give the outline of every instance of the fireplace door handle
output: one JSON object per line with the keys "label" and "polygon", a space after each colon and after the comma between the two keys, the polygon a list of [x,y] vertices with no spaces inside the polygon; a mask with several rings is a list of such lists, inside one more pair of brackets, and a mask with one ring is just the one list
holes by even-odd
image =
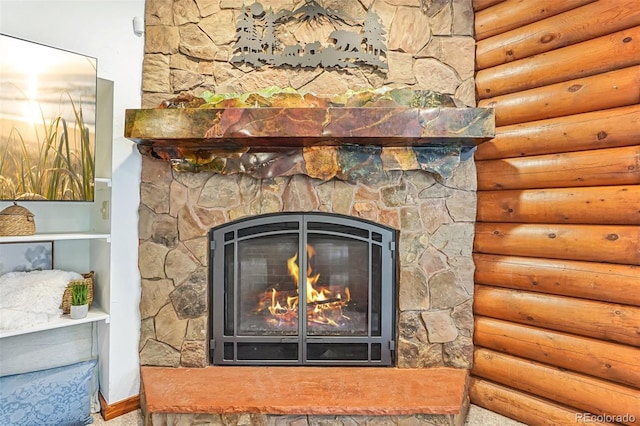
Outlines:
{"label": "fireplace door handle", "polygon": [[328,339],[320,338],[308,337],[307,339],[306,337],[306,342],[311,343],[320,343],[318,344],[331,343],[326,340]]}
{"label": "fireplace door handle", "polygon": [[[327,339],[321,338],[306,337],[305,341],[309,343],[328,343]],[[282,343],[296,343],[300,342],[300,338],[298,337],[285,337],[280,339],[281,344]]]}

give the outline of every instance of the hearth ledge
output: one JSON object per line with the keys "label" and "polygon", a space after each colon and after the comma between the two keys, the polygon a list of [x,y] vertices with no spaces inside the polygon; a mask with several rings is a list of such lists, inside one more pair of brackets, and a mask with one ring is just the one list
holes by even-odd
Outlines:
{"label": "hearth ledge", "polygon": [[465,412],[465,400],[468,370],[444,367],[413,369],[363,367],[275,367],[215,366],[198,369],[142,366],[141,371],[143,407],[145,415],[179,413],[295,415],[401,416],[421,414],[444,415],[456,415]]}

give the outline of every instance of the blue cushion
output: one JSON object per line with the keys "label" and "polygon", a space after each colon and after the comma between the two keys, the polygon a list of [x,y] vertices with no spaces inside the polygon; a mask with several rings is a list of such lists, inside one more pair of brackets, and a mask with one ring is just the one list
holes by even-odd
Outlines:
{"label": "blue cushion", "polygon": [[94,423],[91,414],[91,379],[93,370],[97,363],[96,359],[70,365],[28,373],[7,376],[0,378],[0,425],[23,426],[74,426]]}

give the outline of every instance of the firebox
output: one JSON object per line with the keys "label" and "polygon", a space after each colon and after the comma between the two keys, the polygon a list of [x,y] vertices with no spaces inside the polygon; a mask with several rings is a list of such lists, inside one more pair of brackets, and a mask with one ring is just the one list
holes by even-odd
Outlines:
{"label": "firebox", "polygon": [[210,230],[210,345],[211,363],[221,365],[358,365],[389,366],[394,365],[395,328],[396,231],[385,226],[353,217],[326,213],[282,213],[256,216],[226,224]]}

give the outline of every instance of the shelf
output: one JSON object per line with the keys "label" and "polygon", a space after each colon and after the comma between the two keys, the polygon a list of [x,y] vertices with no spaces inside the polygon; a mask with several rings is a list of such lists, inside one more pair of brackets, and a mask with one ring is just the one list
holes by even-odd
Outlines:
{"label": "shelf", "polygon": [[67,315],[62,315],[58,318],[52,321],[27,328],[12,330],[0,330],[0,339],[8,337],[26,334],[53,329],[78,325],[80,324],[99,321],[104,321],[108,323],[110,318],[108,314],[98,307],[94,306],[89,311],[86,317],[82,319],[72,319]]}
{"label": "shelf", "polygon": [[449,107],[435,108],[418,108],[402,106],[343,107],[323,106],[324,107],[183,108],[128,109],[125,113],[125,137],[136,143],[141,155],[170,162],[175,172],[190,172],[211,171],[224,174],[245,173],[257,178],[287,176],[299,167],[315,178],[339,176],[346,181],[352,170],[367,166],[352,175],[374,173],[385,164],[391,164],[394,170],[426,170],[445,177],[462,153],[495,136],[495,114],[492,108]]}
{"label": "shelf", "polygon": [[406,147],[430,145],[461,146],[472,146],[493,138],[495,134],[495,117],[493,108],[415,108],[399,107],[290,107],[228,108],[128,109],[125,113],[125,137],[140,145],[163,149],[175,149],[191,151],[206,150],[215,151],[248,148],[267,149],[318,146],[340,146],[345,144],[370,145],[385,147]]}
{"label": "shelf", "polygon": [[66,232],[64,233],[38,233],[33,235],[21,236],[0,236],[0,243],[26,242],[45,241],[76,240],[105,239],[108,243],[110,240],[110,234],[106,233],[88,232]]}

